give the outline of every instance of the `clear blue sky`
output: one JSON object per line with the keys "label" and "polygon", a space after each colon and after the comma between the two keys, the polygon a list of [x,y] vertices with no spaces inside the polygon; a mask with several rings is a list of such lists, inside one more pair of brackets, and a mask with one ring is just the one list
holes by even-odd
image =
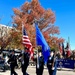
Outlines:
{"label": "clear blue sky", "polygon": [[[75,0],[39,0],[42,6],[46,9],[50,8],[55,14],[56,18],[55,25],[59,26],[60,30],[60,34],[59,37],[62,37],[66,40],[65,43],[68,39],[69,36],[70,40],[71,49],[75,49],[75,33],[74,35],[75,29],[74,31],[75,28],[75,24],[74,26],[75,22]],[[0,22],[2,24],[6,24],[6,25],[12,21],[11,16],[12,14],[13,16],[13,12],[12,8],[20,8],[20,7],[26,0],[0,0],[0,18],[2,18],[2,20]],[[28,0],[29,1],[31,0]]]}

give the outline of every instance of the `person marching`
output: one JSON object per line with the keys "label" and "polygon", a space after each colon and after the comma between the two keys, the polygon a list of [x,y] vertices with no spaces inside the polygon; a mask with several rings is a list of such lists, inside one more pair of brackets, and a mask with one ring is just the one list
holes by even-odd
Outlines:
{"label": "person marching", "polygon": [[47,62],[47,66],[49,74],[49,75],[53,75],[54,65],[54,54],[52,50],[50,53],[50,57],[49,55]]}
{"label": "person marching", "polygon": [[57,59],[58,59],[56,55],[56,52],[55,51],[51,51],[49,58],[48,56],[47,66],[49,74],[50,75],[56,75],[57,69],[57,62],[58,64]]}
{"label": "person marching", "polygon": [[10,75],[11,75],[15,74],[13,75],[19,75],[15,72],[15,68],[17,65],[16,57],[14,53],[14,50],[13,50],[9,58],[8,63],[9,65],[10,63],[10,67],[11,73]]}
{"label": "person marching", "polygon": [[54,50],[54,56],[53,54],[54,58],[54,62],[53,67],[54,67],[53,71],[53,75],[56,75],[57,70],[58,58],[56,52]]}
{"label": "person marching", "polygon": [[44,65],[44,59],[42,53],[43,52],[38,52],[38,57],[36,61],[36,75],[43,75]]}
{"label": "person marching", "polygon": [[28,50],[29,50],[29,49],[25,47],[23,52],[19,55],[19,57],[21,60],[21,68],[23,75],[29,75],[26,71],[29,64],[29,62],[30,54]]}

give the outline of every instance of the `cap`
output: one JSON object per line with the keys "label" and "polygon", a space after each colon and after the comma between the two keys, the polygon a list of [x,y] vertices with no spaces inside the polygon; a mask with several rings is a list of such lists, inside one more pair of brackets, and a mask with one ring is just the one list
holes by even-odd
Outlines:
{"label": "cap", "polygon": [[24,50],[28,50],[28,48],[26,47],[24,47]]}

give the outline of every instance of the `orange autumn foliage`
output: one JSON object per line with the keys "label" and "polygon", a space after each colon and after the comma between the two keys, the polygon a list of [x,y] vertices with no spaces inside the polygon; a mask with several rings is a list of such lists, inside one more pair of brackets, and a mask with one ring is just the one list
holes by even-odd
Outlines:
{"label": "orange autumn foliage", "polygon": [[[41,3],[37,0],[31,0],[31,2],[26,1],[21,7],[20,9],[14,8],[13,9],[15,16],[13,16],[13,23],[17,25],[16,28],[17,30],[21,32],[19,32],[18,32],[17,36],[18,35],[18,38],[20,33],[21,38],[22,36],[22,31],[21,33],[22,29],[22,23],[24,25],[28,35],[30,39],[33,46],[36,46],[36,40],[35,42],[36,39],[35,34],[36,36],[35,31],[35,26],[33,24],[35,19],[39,20],[39,27],[42,32],[48,43],[51,47],[53,46],[52,43],[52,39],[57,42],[55,42],[56,45],[59,41],[62,42],[65,40],[62,38],[64,40],[59,39],[59,38],[54,36],[53,38],[51,35],[59,34],[60,33],[59,28],[60,27],[58,27],[54,25],[53,25],[55,21],[55,16],[54,12],[50,9],[45,10],[40,4]],[[21,39],[22,38],[19,39],[20,41]]]}

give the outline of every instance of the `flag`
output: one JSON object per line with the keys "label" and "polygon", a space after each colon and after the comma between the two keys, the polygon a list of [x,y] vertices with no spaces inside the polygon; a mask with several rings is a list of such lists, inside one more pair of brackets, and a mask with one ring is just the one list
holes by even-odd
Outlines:
{"label": "flag", "polygon": [[49,54],[50,56],[50,48],[47,43],[42,33],[38,27],[38,23],[35,23],[36,31],[36,43],[37,45],[42,47],[42,53],[44,57],[44,61],[46,64]]}
{"label": "flag", "polygon": [[68,44],[68,41],[65,49],[67,50],[67,57],[70,57],[71,54],[69,42]]}
{"label": "flag", "polygon": [[64,43],[62,43],[62,54],[64,58],[65,56],[64,45]]}
{"label": "flag", "polygon": [[22,41],[23,45],[29,49],[30,55],[30,59],[33,59],[33,50],[32,45],[27,34],[25,29],[23,25],[22,27],[22,30],[23,34]]}
{"label": "flag", "polygon": [[62,47],[60,43],[59,44],[59,49],[61,56],[62,54]]}

